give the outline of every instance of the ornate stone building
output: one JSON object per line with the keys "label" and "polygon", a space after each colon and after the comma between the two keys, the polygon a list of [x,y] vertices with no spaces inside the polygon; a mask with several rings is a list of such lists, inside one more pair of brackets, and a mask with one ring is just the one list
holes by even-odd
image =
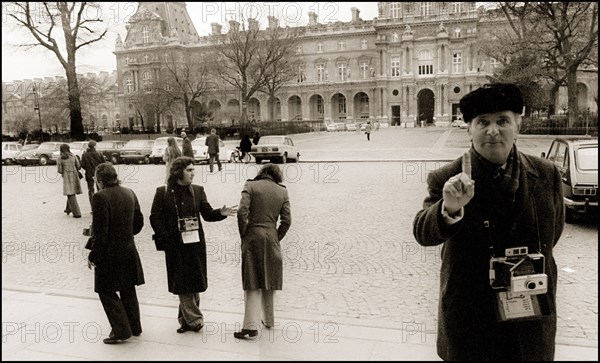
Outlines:
{"label": "ornate stone building", "polygon": [[[477,9],[475,2],[379,2],[378,16],[371,20],[361,20],[359,9],[352,7],[352,21],[321,24],[314,12],[308,12],[309,20],[296,51],[297,78],[279,90],[275,120],[317,120],[352,123],[358,120],[368,120],[397,125],[405,124],[412,125],[417,121],[446,125],[460,114],[458,103],[462,96],[488,82],[487,77],[499,63],[483,55],[478,48],[484,34],[494,31],[501,20]],[[195,53],[206,53],[212,46],[207,37],[197,33],[183,2],[143,2],[129,22],[125,43],[119,38],[114,52],[117,58],[118,86],[121,113],[134,128],[138,123],[134,103],[130,102],[130,97],[159,79],[161,64],[167,50],[177,49]],[[240,104],[238,91],[224,87],[201,100],[210,110],[238,109]],[[249,119],[268,120],[267,95],[254,94],[248,105]],[[597,85],[597,72],[595,79],[588,77],[581,79],[581,106],[596,108],[593,98]],[[185,112],[179,110],[166,111],[160,122],[163,127],[186,126]],[[212,23],[212,33],[221,33],[221,24]],[[270,16],[269,23],[278,21]]]}

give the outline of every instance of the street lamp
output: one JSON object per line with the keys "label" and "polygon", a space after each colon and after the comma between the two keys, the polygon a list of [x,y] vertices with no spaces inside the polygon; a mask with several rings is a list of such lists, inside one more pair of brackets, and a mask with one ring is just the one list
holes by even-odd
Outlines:
{"label": "street lamp", "polygon": [[33,85],[34,99],[34,111],[38,114],[40,125],[40,141],[43,141],[43,131],[41,115],[39,104],[39,101],[37,91],[36,84],[34,81]]}

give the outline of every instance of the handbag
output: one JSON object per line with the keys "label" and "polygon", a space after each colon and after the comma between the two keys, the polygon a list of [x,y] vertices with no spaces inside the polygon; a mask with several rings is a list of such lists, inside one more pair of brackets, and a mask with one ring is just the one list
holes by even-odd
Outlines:
{"label": "handbag", "polygon": [[80,171],[77,171],[78,175],[80,179],[83,179],[84,176],[83,175]]}

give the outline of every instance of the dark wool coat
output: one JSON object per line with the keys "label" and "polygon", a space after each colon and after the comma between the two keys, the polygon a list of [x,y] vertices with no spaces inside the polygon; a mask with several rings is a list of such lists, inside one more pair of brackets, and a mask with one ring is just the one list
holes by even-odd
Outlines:
{"label": "dark wool coat", "polygon": [[95,170],[97,166],[105,161],[104,156],[100,153],[94,148],[88,147],[85,153],[83,153],[81,160],[81,166],[85,171],[85,177],[86,181],[88,180],[92,180],[95,174]]}
{"label": "dark wool coat", "polygon": [[[291,212],[287,189],[282,185],[276,183],[268,176],[260,176],[252,180],[248,180],[243,189],[238,211],[238,223],[239,231],[242,241],[241,245],[242,257],[242,281],[244,290],[262,289],[271,290],[281,290],[283,279],[282,266],[283,266],[280,243],[291,225]],[[280,219],[279,227],[277,227],[277,220]]]}
{"label": "dark wool coat", "polygon": [[[207,271],[206,244],[200,216],[206,221],[210,222],[223,220],[227,217],[220,214],[220,209],[213,209],[208,201],[203,187],[193,184],[187,187],[175,186],[175,188],[186,188],[183,194],[184,202],[189,205],[195,203],[199,227],[200,243],[183,244],[179,230],[177,212],[174,199],[171,190],[167,193],[164,185],[157,188],[151,210],[150,221],[156,237],[166,242],[165,253],[169,293],[178,294],[204,292],[208,288]],[[194,198],[192,196],[191,188],[193,188]],[[183,208],[179,206],[181,214]],[[193,215],[193,209],[189,216]]]}
{"label": "dark wool coat", "polygon": [[[443,243],[438,320],[437,353],[443,360],[552,360],[554,356],[556,325],[556,308],[555,297],[557,281],[557,270],[553,255],[553,248],[560,237],[564,226],[562,186],[559,171],[550,163],[538,157],[518,153],[521,164],[521,171],[514,209],[510,211],[499,208],[501,198],[491,179],[484,170],[471,149],[472,169],[472,178],[475,182],[475,196],[464,208],[464,217],[457,224],[447,226],[443,219],[441,211],[443,185],[451,177],[461,172],[461,158],[456,160],[429,174],[427,179],[429,196],[425,198],[422,210],[418,212],[414,220],[413,232],[418,243],[424,246],[434,246]],[[528,246],[530,253],[538,252],[538,244],[545,259],[545,272],[548,276],[548,297],[551,314],[535,320],[496,322],[496,294],[491,288],[489,282],[490,236],[502,252],[508,247]],[[484,220],[490,220],[490,227],[485,229]],[[510,235],[511,225],[514,232]]]}
{"label": "dark wool coat", "polygon": [[119,291],[135,285],[141,285],[145,282],[140,258],[134,242],[134,236],[140,232],[144,224],[143,216],[136,195],[131,189],[120,186],[115,186],[102,189],[93,195],[92,200],[93,221],[92,225],[93,235],[89,259],[96,264],[95,273],[95,292],[104,292]]}
{"label": "dark wool coat", "polygon": [[189,157],[194,158],[194,154],[192,145],[190,139],[186,137],[186,138],[183,139],[182,146],[182,155],[185,156]]}

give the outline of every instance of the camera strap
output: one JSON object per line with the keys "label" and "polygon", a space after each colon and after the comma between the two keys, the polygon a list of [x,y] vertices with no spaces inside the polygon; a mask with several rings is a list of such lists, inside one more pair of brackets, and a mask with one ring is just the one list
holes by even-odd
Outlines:
{"label": "camera strap", "polygon": [[[172,188],[171,191],[173,198],[176,210],[177,217],[178,221],[182,217],[179,210],[178,206],[178,202],[176,196],[174,188]],[[193,206],[194,210],[194,217],[198,217],[197,209],[196,211],[195,195],[193,187],[190,184],[188,187],[192,195]],[[164,187],[167,188],[167,186]]]}

